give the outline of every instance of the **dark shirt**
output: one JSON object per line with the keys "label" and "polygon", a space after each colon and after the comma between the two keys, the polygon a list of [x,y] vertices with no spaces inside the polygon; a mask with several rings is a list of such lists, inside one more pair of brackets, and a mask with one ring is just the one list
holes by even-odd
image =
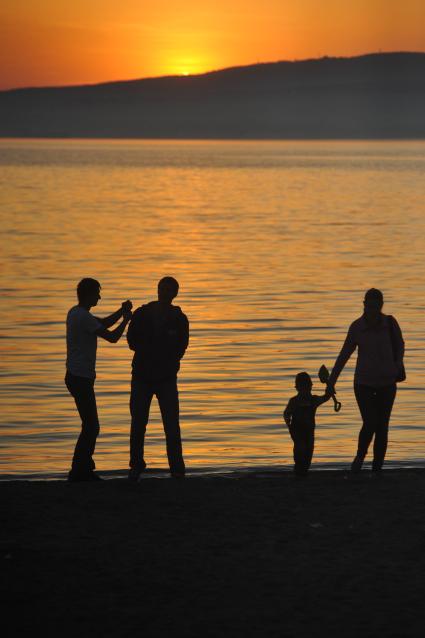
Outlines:
{"label": "dark shirt", "polygon": [[127,332],[127,339],[129,347],[135,352],[132,363],[133,373],[140,378],[149,382],[162,381],[176,377],[180,367],[180,361],[186,351],[189,340],[189,323],[187,317],[178,306],[164,304],[158,301],[153,301],[137,309],[134,313]]}
{"label": "dark shirt", "polygon": [[321,396],[315,395],[311,395],[304,397],[297,395],[290,399],[284,412],[284,419],[289,429],[291,434],[295,433],[295,434],[314,431],[315,425],[315,416],[317,408],[323,403],[330,399],[329,393]]}

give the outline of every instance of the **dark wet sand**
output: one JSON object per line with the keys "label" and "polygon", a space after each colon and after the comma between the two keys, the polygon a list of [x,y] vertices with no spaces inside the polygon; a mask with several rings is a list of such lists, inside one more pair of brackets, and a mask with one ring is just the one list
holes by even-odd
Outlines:
{"label": "dark wet sand", "polygon": [[424,636],[425,498],[425,470],[388,470],[375,480],[367,470],[357,477],[340,471],[311,473],[307,479],[296,479],[289,473],[267,477],[221,478],[192,478],[184,480],[145,479],[137,485],[118,479],[92,484],[69,484],[65,482],[1,482],[1,543],[3,627],[9,615],[14,624],[9,636],[133,636],[234,637],[375,636]]}

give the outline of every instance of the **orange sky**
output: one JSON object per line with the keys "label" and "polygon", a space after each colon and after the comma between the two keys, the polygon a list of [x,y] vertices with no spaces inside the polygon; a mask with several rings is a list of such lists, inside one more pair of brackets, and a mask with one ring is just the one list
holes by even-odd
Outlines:
{"label": "orange sky", "polygon": [[0,88],[25,86],[79,84],[171,74],[197,73],[230,66],[286,59],[300,59],[325,55],[347,56],[376,51],[425,51],[425,0],[0,0]]}

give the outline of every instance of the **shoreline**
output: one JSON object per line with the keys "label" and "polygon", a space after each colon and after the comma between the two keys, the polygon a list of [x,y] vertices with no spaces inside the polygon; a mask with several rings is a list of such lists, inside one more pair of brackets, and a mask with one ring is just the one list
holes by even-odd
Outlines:
{"label": "shoreline", "polygon": [[[293,473],[293,463],[286,464],[277,464],[246,466],[238,466],[234,465],[222,466],[190,467],[186,469],[186,479],[218,477],[231,478],[257,477],[266,478],[275,475]],[[69,470],[54,472],[29,472],[24,474],[0,472],[0,483],[28,481],[32,482],[43,481],[66,481]],[[383,472],[391,472],[407,470],[425,470],[425,459],[412,459],[408,460],[393,460],[385,461]],[[336,472],[350,472],[351,461],[344,462],[313,462],[309,473]],[[128,468],[107,470],[96,469],[97,473],[106,481],[117,479],[126,478],[128,473]],[[142,476],[143,480],[147,479],[164,478],[169,474],[169,468],[165,467],[148,467]],[[371,468],[371,461],[365,460],[362,472],[368,472]]]}

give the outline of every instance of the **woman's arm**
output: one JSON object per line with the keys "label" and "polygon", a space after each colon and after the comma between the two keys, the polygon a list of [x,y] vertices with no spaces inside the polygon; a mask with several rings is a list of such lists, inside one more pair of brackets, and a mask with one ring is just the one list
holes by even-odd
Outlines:
{"label": "woman's arm", "polygon": [[327,384],[328,390],[332,395],[334,386],[337,380],[345,365],[358,345],[354,335],[353,325],[351,325],[348,331],[345,341],[337,358],[335,364],[331,373]]}

